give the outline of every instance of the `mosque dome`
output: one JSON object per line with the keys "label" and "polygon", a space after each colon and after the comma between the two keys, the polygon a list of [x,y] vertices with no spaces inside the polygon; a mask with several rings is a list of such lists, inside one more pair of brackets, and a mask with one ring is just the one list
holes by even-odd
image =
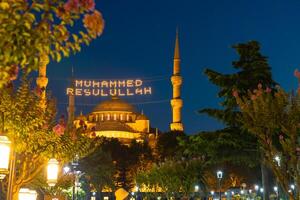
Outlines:
{"label": "mosque dome", "polygon": [[98,112],[113,111],[130,112],[135,112],[135,110],[134,106],[133,106],[117,97],[118,96],[115,96],[111,99],[106,101],[104,101],[99,104],[94,108],[93,112]]}

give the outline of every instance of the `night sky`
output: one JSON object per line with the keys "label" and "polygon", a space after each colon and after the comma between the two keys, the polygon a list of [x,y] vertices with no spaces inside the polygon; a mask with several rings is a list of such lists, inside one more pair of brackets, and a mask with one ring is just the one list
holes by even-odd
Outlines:
{"label": "night sky", "polygon": [[[97,7],[102,13],[106,22],[106,26],[103,35],[88,46],[83,47],[81,52],[69,58],[65,58],[59,63],[52,62],[48,68],[49,88],[58,101],[59,113],[66,113],[67,99],[65,89],[69,83],[68,79],[71,75],[71,67],[74,66],[76,78],[97,79],[122,78],[143,78],[152,79],[146,84],[152,86],[154,93],[150,96],[138,96],[125,99],[129,102],[136,104],[138,111],[142,110],[150,118],[152,127],[157,127],[163,131],[168,130],[171,119],[171,112],[169,100],[172,94],[170,79],[172,73],[173,57],[176,26],[179,26],[182,75],[184,79],[182,97],[184,101],[183,116],[183,121],[187,134],[193,134],[205,130],[213,130],[223,126],[208,116],[196,114],[198,110],[205,107],[218,107],[217,88],[209,82],[203,74],[203,70],[207,67],[223,72],[229,73],[233,71],[230,63],[238,57],[231,47],[234,44],[251,40],[256,40],[260,42],[262,47],[262,53],[268,57],[272,70],[274,78],[284,89],[291,90],[297,88],[297,82],[292,73],[300,64],[300,1],[296,0],[187,0],[125,0],[96,0]],[[106,98],[86,98],[81,97],[76,99],[77,105],[76,112],[89,113],[93,106]]]}

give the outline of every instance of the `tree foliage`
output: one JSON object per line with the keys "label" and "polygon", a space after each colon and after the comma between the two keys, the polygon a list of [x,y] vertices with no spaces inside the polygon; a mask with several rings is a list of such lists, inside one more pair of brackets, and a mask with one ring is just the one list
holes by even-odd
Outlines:
{"label": "tree foliage", "polygon": [[239,58],[238,60],[232,62],[232,67],[237,71],[231,74],[224,74],[210,69],[206,69],[205,72],[209,80],[219,88],[218,96],[221,100],[220,104],[221,108],[206,108],[199,111],[200,113],[204,113],[222,122],[226,126],[222,129],[210,132],[203,132],[190,138],[190,142],[187,146],[187,152],[193,153],[200,152],[200,155],[205,155],[211,162],[215,161],[220,162],[227,161],[238,163],[244,162],[251,166],[255,163],[258,163],[259,156],[257,152],[256,139],[241,128],[241,123],[238,119],[240,114],[238,107],[234,98],[232,95],[233,90],[239,90],[241,96],[247,94],[247,91],[255,88],[259,82],[271,88],[274,87],[275,82],[273,81],[270,68],[267,61],[267,58],[260,53],[260,46],[258,42],[254,41],[249,41],[251,42],[234,45],[233,47],[238,54]]}
{"label": "tree foliage", "polygon": [[159,160],[162,161],[166,159],[173,158],[173,160],[175,156],[182,156],[179,154],[183,154],[181,152],[182,149],[178,142],[181,140],[185,140],[186,137],[184,133],[183,132],[169,131],[171,132],[166,132],[159,135],[158,140],[156,146]]}
{"label": "tree foliage", "polygon": [[136,179],[138,186],[145,192],[158,194],[162,193],[165,198],[169,199],[172,197],[183,197],[181,196],[189,197],[193,194],[195,185],[205,186],[205,180],[203,175],[203,171],[204,165],[200,160],[184,161],[180,161],[168,160],[168,161],[161,163],[153,165],[149,171],[140,171],[137,175]]}
{"label": "tree foliage", "polygon": [[263,85],[259,84],[257,89],[250,91],[247,96],[239,96],[237,91],[235,97],[242,112],[242,116],[241,121],[244,127],[258,139],[259,145],[266,161],[271,168],[280,184],[287,194],[290,189],[290,185],[296,183],[296,193],[289,193],[290,197],[293,199],[299,199],[300,173],[299,169],[300,143],[300,128],[299,124],[300,118],[300,97],[299,92],[295,95],[290,95],[280,88],[273,92],[270,88],[263,88]]}
{"label": "tree foliage", "polygon": [[[35,0],[28,1],[18,0],[5,0],[0,2],[0,80],[0,88],[9,81],[15,79],[18,73],[19,68],[24,69],[25,73],[38,69],[40,62],[41,55],[51,56],[52,59],[59,62],[62,57],[67,57],[72,53],[78,52],[83,44],[89,44],[92,39],[94,39],[102,33],[104,25],[104,21],[99,11],[95,10],[95,4],[93,0],[47,0],[43,1]],[[78,22],[82,19],[82,23]]]}
{"label": "tree foliage", "polygon": [[24,80],[16,91],[12,88],[6,88],[1,91],[0,100],[0,111],[2,124],[2,128],[12,142],[12,148],[15,153],[12,159],[15,159],[16,167],[15,178],[13,184],[13,200],[17,198],[17,193],[20,187],[30,183],[42,172],[48,162],[49,158],[54,157],[61,163],[67,162],[75,156],[75,154],[82,156],[92,150],[94,145],[90,139],[82,135],[81,134],[82,130],[76,130],[70,127],[65,127],[65,122],[61,119],[58,125],[55,121],[55,102],[49,99],[46,110],[42,109],[39,105],[40,98],[31,90],[29,81]]}

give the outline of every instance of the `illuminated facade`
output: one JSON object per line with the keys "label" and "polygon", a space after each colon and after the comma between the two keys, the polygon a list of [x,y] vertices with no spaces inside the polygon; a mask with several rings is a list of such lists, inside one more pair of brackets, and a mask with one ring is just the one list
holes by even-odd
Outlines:
{"label": "illuminated facade", "polygon": [[95,107],[91,113],[86,116],[82,115],[82,114],[74,120],[74,123],[77,127],[84,124],[88,130],[87,133],[90,137],[98,137],[117,138],[124,143],[128,143],[132,140],[141,141],[147,140],[148,141],[154,138],[156,134],[151,132],[149,119],[142,113],[137,112],[134,106],[122,100],[118,96],[113,96],[110,100],[104,101]]}

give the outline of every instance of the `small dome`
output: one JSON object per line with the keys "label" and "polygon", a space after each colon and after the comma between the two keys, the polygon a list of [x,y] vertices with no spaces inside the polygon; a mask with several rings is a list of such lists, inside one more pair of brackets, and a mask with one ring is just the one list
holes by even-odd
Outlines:
{"label": "small dome", "polygon": [[81,120],[86,121],[88,119],[83,115],[82,111],[78,117],[76,117],[76,120]]}
{"label": "small dome", "polygon": [[110,100],[104,101],[102,102],[94,108],[93,112],[113,111],[118,111],[131,112],[135,112],[135,107],[126,102],[120,99],[116,96],[115,96]]}
{"label": "small dome", "polygon": [[136,120],[150,120],[147,118],[148,117],[143,114],[141,114],[137,116]]}

